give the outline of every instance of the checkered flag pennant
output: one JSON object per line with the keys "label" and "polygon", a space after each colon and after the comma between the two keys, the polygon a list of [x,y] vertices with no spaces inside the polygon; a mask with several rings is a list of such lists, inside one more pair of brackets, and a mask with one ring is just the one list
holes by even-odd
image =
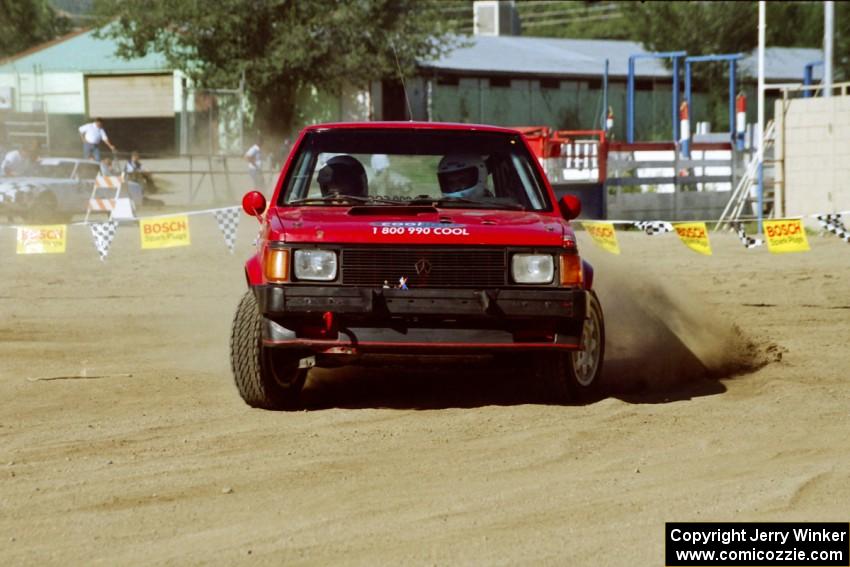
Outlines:
{"label": "checkered flag pennant", "polygon": [[111,221],[101,223],[94,223],[90,224],[91,231],[95,247],[99,253],[101,261],[105,261],[105,259],[108,254],[109,248],[113,240],[118,226],[117,222]]}
{"label": "checkered flag pennant", "polygon": [[850,244],[850,231],[847,230],[841,219],[841,214],[828,214],[824,215],[818,215],[817,218],[822,227],[826,230],[834,234],[846,242]]}
{"label": "checkered flag pennant", "polygon": [[742,223],[734,223],[733,227],[742,243],[747,248],[753,248],[758,247],[763,245],[764,243],[762,239],[754,238],[748,236],[745,231]]}
{"label": "checkered flag pennant", "polygon": [[218,209],[214,211],[218,226],[222,232],[226,244],[231,254],[234,252],[234,248],[239,221],[239,207],[231,207],[229,208]]}
{"label": "checkered flag pennant", "polygon": [[663,233],[671,232],[673,231],[673,227],[671,223],[663,221],[637,221],[633,225],[640,230],[651,236]]}

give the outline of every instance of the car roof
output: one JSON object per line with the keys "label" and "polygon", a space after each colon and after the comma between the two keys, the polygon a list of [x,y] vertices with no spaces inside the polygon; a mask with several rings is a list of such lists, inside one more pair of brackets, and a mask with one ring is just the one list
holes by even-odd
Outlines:
{"label": "car roof", "polygon": [[491,132],[518,135],[522,133],[518,130],[510,128],[487,125],[459,123],[402,121],[368,121],[362,122],[323,123],[308,126],[303,129],[307,132],[340,129],[363,129],[378,130],[382,129],[407,130],[436,130],[465,131],[470,132],[474,131]]}
{"label": "car roof", "polygon": [[97,161],[74,158],[52,157],[47,157],[45,158],[39,158],[39,163],[43,165],[58,165],[62,163],[72,163],[77,164],[79,163],[99,165]]}

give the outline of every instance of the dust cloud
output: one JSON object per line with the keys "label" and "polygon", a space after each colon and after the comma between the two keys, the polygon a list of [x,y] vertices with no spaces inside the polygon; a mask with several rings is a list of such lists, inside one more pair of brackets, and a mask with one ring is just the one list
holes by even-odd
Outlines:
{"label": "dust cloud", "polygon": [[681,281],[664,281],[646,266],[625,262],[621,259],[594,258],[595,287],[602,303],[606,326],[606,354],[604,378],[613,394],[661,391],[674,387],[691,385],[697,382],[749,372],[766,364],[766,345],[760,345],[745,335],[730,319],[720,316],[712,306],[708,297],[689,290]]}

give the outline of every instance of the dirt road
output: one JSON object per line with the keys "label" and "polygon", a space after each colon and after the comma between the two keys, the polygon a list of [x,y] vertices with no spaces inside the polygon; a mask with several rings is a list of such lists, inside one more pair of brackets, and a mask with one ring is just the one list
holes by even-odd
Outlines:
{"label": "dirt road", "polygon": [[[231,383],[227,349],[231,316],[245,286],[241,266],[256,227],[243,217],[237,254],[228,255],[211,216],[192,220],[192,247],[165,251],[140,251],[135,230],[122,227],[106,263],[101,265],[83,228],[72,228],[66,255],[15,256],[12,230],[0,233],[0,565],[180,564],[479,564],[662,565],[664,521],[702,520],[847,520],[850,507],[850,354],[850,247],[833,237],[813,238],[810,253],[771,257],[765,250],[744,250],[733,237],[714,237],[715,256],[699,257],[668,236],[622,235],[623,256],[614,258],[584,242],[583,252],[598,263],[597,276],[609,331],[608,399],[585,406],[559,407],[532,403],[520,373],[498,374],[452,366],[416,371],[411,368],[316,371],[309,385],[313,411],[279,414],[244,406]],[[93,375],[130,373],[131,377],[42,381],[27,379],[81,373]]]}

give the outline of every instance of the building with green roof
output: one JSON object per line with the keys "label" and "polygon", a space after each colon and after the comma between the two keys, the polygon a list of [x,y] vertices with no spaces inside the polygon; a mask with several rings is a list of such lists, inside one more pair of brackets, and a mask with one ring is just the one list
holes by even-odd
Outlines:
{"label": "building with green roof", "polygon": [[[418,76],[410,77],[406,84],[412,116],[398,81],[375,82],[367,91],[352,87],[337,96],[306,88],[296,103],[294,129],[313,122],[366,119],[402,120],[409,119],[489,123],[507,126],[540,125],[568,129],[599,128],[603,114],[602,75],[606,59],[611,62],[608,102],[616,118],[612,133],[623,139],[626,90],[625,69],[630,55],[649,55],[637,42],[614,40],[595,40],[475,35],[437,61],[420,61]],[[0,98],[13,101],[4,113],[47,112],[50,151],[80,151],[77,127],[93,116],[102,116],[111,139],[121,150],[139,149],[147,153],[235,153],[243,151],[243,112],[249,108],[238,91],[203,91],[192,89],[183,74],[171,68],[160,53],[127,60],[117,57],[115,40],[97,38],[92,30],[69,35],[0,62]],[[672,74],[659,60],[642,60],[636,71],[636,139],[668,139],[671,131]],[[769,81],[789,82],[802,75],[805,64],[823,58],[819,49],[771,48],[766,51],[766,76]],[[739,63],[740,87],[755,99],[755,53],[750,53]],[[695,121],[710,121],[706,92],[696,87],[692,115]],[[756,107],[751,103],[748,118],[753,121]],[[726,123],[713,125],[716,131],[729,127]]]}
{"label": "building with green roof", "polygon": [[23,115],[45,113],[49,150],[55,153],[81,150],[77,127],[95,116],[103,117],[110,139],[122,150],[138,149],[150,153],[173,153],[179,142],[180,111],[183,105],[183,90],[185,83],[181,74],[171,68],[161,54],[151,53],[146,56],[127,60],[117,57],[115,41],[96,37],[93,30],[76,32],[26,51],[0,63],[0,92],[5,92],[12,104],[5,112]]}

